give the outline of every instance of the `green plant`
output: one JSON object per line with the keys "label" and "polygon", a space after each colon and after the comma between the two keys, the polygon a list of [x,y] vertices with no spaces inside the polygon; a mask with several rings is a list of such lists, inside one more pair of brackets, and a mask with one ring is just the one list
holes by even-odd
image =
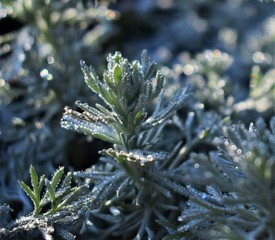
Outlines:
{"label": "green plant", "polygon": [[[98,195],[103,203],[108,201],[108,205],[121,210],[112,218],[123,219],[124,213],[131,211],[120,224],[114,224],[104,231],[103,239],[114,231],[126,237],[136,233],[136,239],[142,239],[146,233],[150,239],[153,235],[155,218],[164,221],[169,219],[177,207],[173,207],[176,197],[176,193],[185,195],[185,189],[180,182],[180,174],[173,173],[173,165],[169,172],[163,167],[171,164],[173,155],[159,151],[157,146],[160,140],[163,130],[171,117],[188,100],[187,88],[180,90],[170,103],[166,103],[162,93],[164,79],[160,71],[156,71],[156,64],[150,61],[145,51],[141,57],[141,62],[135,60],[131,63],[118,52],[107,57],[108,65],[101,79],[97,76],[94,69],[81,62],[82,69],[84,73],[85,81],[92,91],[97,94],[103,100],[103,104],[96,104],[95,108],[77,100],[76,104],[83,112],[78,112],[66,107],[61,125],[67,129],[74,130],[111,143],[114,147],[100,151],[106,157],[102,159],[108,162],[109,167],[100,171],[91,169],[89,173],[77,172],[75,176],[86,179],[90,179],[91,183],[95,185],[90,196]],[[150,114],[149,110],[156,98],[156,109]],[[129,227],[123,229],[122,234],[121,223]],[[159,231],[158,236],[164,233]]]}
{"label": "green plant", "polygon": [[[243,124],[236,125],[226,128],[225,133],[225,138],[216,141],[220,151],[213,151],[209,155],[201,154],[192,154],[192,163],[194,167],[194,171],[189,174],[192,184],[188,186],[190,198],[187,204],[188,206],[182,213],[179,219],[182,223],[178,228],[172,239],[181,239],[188,236],[192,239],[202,238],[211,239],[275,239],[275,210],[274,206],[275,196],[275,154],[274,150],[275,138],[275,118],[273,117],[270,122],[270,131],[266,126],[263,119],[259,119],[255,127],[252,122],[247,130]],[[198,180],[200,175],[200,183]],[[171,236],[166,238],[171,239]]]}
{"label": "green plant", "polygon": [[[54,1],[40,0],[36,1],[22,0],[10,1],[8,0],[0,3],[0,82],[0,204],[6,204],[15,210],[5,215],[11,222],[18,216],[28,214],[32,209],[32,205],[19,186],[17,180],[19,179],[27,183],[29,176],[29,166],[34,165],[38,175],[44,175],[48,177],[55,171],[58,166],[74,167],[74,158],[68,151],[71,144],[80,145],[81,139],[76,139],[75,135],[61,128],[59,123],[64,105],[72,104],[76,96],[88,96],[84,83],[78,80],[83,76],[78,64],[79,58],[93,56],[93,64],[98,65],[102,58],[100,52],[102,41],[101,37],[108,38],[112,23],[105,13],[108,11],[106,4],[95,7],[92,1]],[[17,28],[12,29],[14,22]],[[6,28],[9,33],[3,34]],[[98,150],[92,150],[96,155]],[[9,218],[9,214],[14,216]]]}
{"label": "green plant", "polygon": [[[139,240],[179,239],[210,240],[214,239],[273,240],[274,236],[274,138],[274,20],[273,1],[213,1],[167,1],[127,1],[53,0],[2,0],[0,6],[0,239],[10,240],[23,239],[68,239]],[[103,72],[106,53],[119,49],[129,59],[136,59],[144,47],[158,64],[151,61],[144,52],[140,61],[130,62],[118,52],[107,57],[107,69]],[[67,105],[62,121],[62,126],[74,131],[67,131],[59,126],[63,107]],[[81,58],[93,66],[96,70],[82,62],[80,68],[78,63]],[[88,87],[82,80],[82,70]],[[74,99],[79,99],[73,108]]]}
{"label": "green plant", "polygon": [[72,180],[72,173],[67,173],[63,179],[64,172],[64,168],[62,167],[55,171],[50,181],[43,175],[39,178],[32,164],[30,167],[31,187],[26,184],[22,181],[18,181],[21,187],[29,197],[33,203],[34,209],[31,215],[19,218],[16,223],[11,225],[4,229],[1,229],[0,233],[1,239],[12,239],[20,237],[24,239],[32,238],[36,236],[40,233],[44,239],[54,239],[58,238],[65,239],[74,239],[74,233],[79,231],[82,225],[85,213],[85,206],[81,204],[77,204],[83,194],[88,189],[83,186],[77,186],[73,187],[71,184]]}
{"label": "green plant", "polygon": [[[101,102],[96,103],[94,107],[76,100],[77,111],[66,106],[61,122],[62,127],[108,142],[110,148],[100,150],[100,162],[83,171],[68,172],[64,178],[64,167],[58,168],[49,181],[43,174],[40,179],[33,166],[30,167],[31,187],[19,180],[21,187],[33,202],[34,207],[31,215],[19,217],[16,222],[8,223],[0,229],[1,239],[10,239],[22,237],[42,237],[46,239],[75,239],[76,236],[85,238],[108,239],[117,237],[121,239],[245,239],[274,238],[274,182],[275,170],[274,166],[275,120],[271,118],[269,130],[262,119],[257,120],[256,127],[251,123],[248,130],[241,124],[231,125],[230,116],[223,117],[215,111],[206,111],[194,97],[188,87],[182,87],[172,97],[164,93],[165,78],[144,50],[140,61],[130,62],[118,52],[107,57],[107,67],[102,78],[98,77],[94,69],[81,60],[81,68],[84,74],[84,79],[89,88],[98,95]],[[251,81],[256,85],[267,84],[263,91],[270,93],[274,87],[269,83],[270,71],[264,79],[258,72]],[[6,205],[0,205],[0,213],[8,221],[8,215],[11,209]],[[261,96],[253,87],[250,95]],[[170,134],[174,135],[175,130],[180,137],[174,139]],[[265,192],[264,196],[259,197],[258,191]],[[269,80],[262,83],[262,79]]]}

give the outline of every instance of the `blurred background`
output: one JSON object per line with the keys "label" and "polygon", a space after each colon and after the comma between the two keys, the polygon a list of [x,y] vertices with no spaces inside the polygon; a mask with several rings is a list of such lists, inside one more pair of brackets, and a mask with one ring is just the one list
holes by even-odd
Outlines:
{"label": "blurred background", "polygon": [[0,7],[0,203],[8,203],[14,210],[14,218],[20,213],[28,212],[31,206],[16,181],[20,179],[27,182],[29,178],[28,168],[32,163],[40,174],[50,175],[58,165],[65,165],[67,170],[85,169],[98,161],[98,150],[107,147],[106,143],[75,133],[60,128],[60,120],[65,106],[73,106],[77,99],[92,105],[98,100],[85,85],[79,63],[82,58],[89,65],[93,65],[100,75],[104,71],[107,54],[119,51],[130,60],[139,59],[143,49],[147,49],[149,56],[159,63],[159,67],[167,79],[166,86],[168,94],[173,95],[174,91],[183,85],[191,85],[195,97],[206,109],[215,111],[224,117],[230,116],[233,122],[241,121],[247,124],[260,116],[268,121],[274,113],[274,62],[275,26],[274,3],[255,0],[116,0],[105,1],[73,0],[1,0]]}

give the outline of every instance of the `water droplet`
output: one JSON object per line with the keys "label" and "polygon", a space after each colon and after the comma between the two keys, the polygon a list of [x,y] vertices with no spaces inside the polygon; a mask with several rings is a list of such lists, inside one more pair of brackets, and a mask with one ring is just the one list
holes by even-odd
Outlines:
{"label": "water droplet", "polygon": [[0,87],[4,87],[6,83],[4,79],[0,79]]}
{"label": "water droplet", "polygon": [[115,216],[117,216],[121,213],[119,209],[115,207],[111,206],[110,209],[111,213]]}
{"label": "water droplet", "polygon": [[53,64],[55,60],[53,56],[48,56],[47,59],[48,64]]}
{"label": "water droplet", "polygon": [[255,131],[255,127],[253,123],[250,123],[249,128],[249,132],[251,133]]}
{"label": "water droplet", "polygon": [[240,162],[240,158],[238,157],[234,157],[233,160],[234,162],[239,163]]}
{"label": "water droplet", "polygon": [[48,70],[46,69],[44,69],[40,71],[40,76],[44,78],[45,77],[49,74]]}
{"label": "water droplet", "polygon": [[235,151],[237,148],[235,145],[232,145],[231,148],[231,150]]}
{"label": "water droplet", "polygon": [[195,165],[194,163],[194,168],[197,168],[195,169],[199,168],[199,164],[197,162]]}
{"label": "water droplet", "polygon": [[12,120],[12,124],[15,125],[21,126],[25,125],[25,123],[23,119],[17,117],[13,117]]}
{"label": "water droplet", "polygon": [[193,65],[189,64],[185,65],[183,68],[183,72],[187,75],[192,75],[195,71],[195,69]]}
{"label": "water droplet", "polygon": [[272,58],[269,54],[265,54],[262,52],[255,52],[252,57],[253,61],[257,64],[266,63],[270,63]]}
{"label": "water droplet", "polygon": [[49,81],[53,80],[53,75],[52,74],[48,74],[46,77],[47,80]]}
{"label": "water droplet", "polygon": [[220,79],[218,82],[218,86],[219,88],[223,88],[224,87],[226,82],[225,81],[224,79]]}
{"label": "water droplet", "polygon": [[35,127],[38,129],[40,129],[45,125],[41,122],[37,121],[35,123]]}
{"label": "water droplet", "polygon": [[149,161],[153,161],[154,159],[152,155],[147,155],[146,160]]}
{"label": "water droplet", "polygon": [[237,151],[237,154],[242,154],[242,150],[241,149],[237,149],[236,153]]}
{"label": "water droplet", "polygon": [[112,10],[107,10],[105,13],[105,15],[106,19],[112,21],[110,20],[114,20],[120,15],[118,13]]}

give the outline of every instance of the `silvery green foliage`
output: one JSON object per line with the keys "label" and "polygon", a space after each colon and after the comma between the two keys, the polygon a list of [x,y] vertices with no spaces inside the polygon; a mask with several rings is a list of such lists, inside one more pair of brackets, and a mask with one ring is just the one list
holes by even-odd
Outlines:
{"label": "silvery green foliage", "polygon": [[[216,140],[220,149],[218,152],[211,152],[209,156],[202,154],[192,154],[192,161],[196,170],[191,177],[193,186],[188,186],[190,198],[187,204],[188,206],[182,213],[179,219],[181,223],[174,236],[182,237],[187,236],[204,239],[242,239],[246,240],[253,239],[275,239],[275,230],[275,210],[274,206],[275,198],[275,153],[274,149],[275,141],[275,118],[273,117],[270,122],[270,131],[266,126],[263,119],[258,119],[255,127],[252,122],[247,130],[244,125],[238,124],[226,129],[224,139]],[[196,178],[200,175],[200,182]]]}
{"label": "silvery green foliage", "polygon": [[[65,5],[60,1],[39,0],[35,1],[21,0],[11,1],[7,0],[0,3],[0,22],[14,18],[20,22],[20,28],[13,32],[8,23],[4,23],[11,32],[0,36],[0,80],[1,84],[0,91],[0,204],[4,203],[14,210],[4,216],[0,222],[8,220],[13,223],[16,217],[29,213],[31,209],[31,204],[24,193],[20,188],[17,179],[27,182],[29,178],[28,170],[31,164],[35,166],[38,175],[44,174],[48,176],[54,172],[56,166],[63,165],[67,166],[70,160],[66,156],[67,147],[74,138],[72,134],[60,128],[59,119],[64,105],[73,102],[76,96],[87,96],[84,85],[79,82],[77,76],[82,74],[77,64],[80,58],[89,52],[93,58],[100,62],[101,57],[92,53],[101,44],[98,40],[110,33],[112,21],[105,21],[106,17],[103,13],[107,11],[106,5],[95,8],[91,1],[68,1]],[[100,26],[101,31],[97,31],[94,27],[88,29],[88,25],[96,22],[95,26]],[[9,214],[14,217],[8,218]],[[93,65],[99,63],[94,61]],[[1,25],[1,35],[3,30]]]}
{"label": "silvery green foliage", "polygon": [[[22,181],[19,181],[20,186],[31,200],[34,206],[32,214],[27,216],[23,216],[17,219],[15,223],[10,223],[0,229],[0,235],[1,239],[25,239],[32,238],[36,236],[45,240],[52,239],[75,239],[75,234],[79,232],[83,224],[85,214],[86,206],[81,203],[82,196],[86,191],[87,189],[84,185],[80,187],[79,186],[73,187],[71,183],[73,174],[69,173],[63,178],[64,168],[62,167],[55,171],[50,181],[43,175],[39,178],[32,164],[30,168],[31,183],[31,187],[26,184]],[[9,210],[7,206],[4,205],[0,207],[1,215]]]}
{"label": "silvery green foliage", "polygon": [[[133,235],[137,239],[143,239],[146,235],[147,239],[159,238],[164,235],[164,228],[154,233],[153,228],[156,220],[167,222],[172,220],[172,216],[178,212],[178,208],[175,204],[176,199],[180,196],[186,195],[186,190],[182,181],[180,171],[174,172],[175,168],[172,164],[168,172],[164,165],[170,165],[178,150],[179,145],[172,154],[157,151],[157,145],[164,127],[175,113],[188,100],[187,88],[180,89],[170,103],[166,103],[162,91],[164,79],[161,73],[156,70],[156,64],[149,59],[146,52],[142,52],[141,61],[135,61],[131,63],[118,52],[113,55],[109,55],[107,68],[104,72],[103,79],[99,78],[92,67],[88,67],[82,60],[81,64],[85,81],[92,91],[102,99],[103,104],[96,104],[94,108],[77,100],[76,104],[83,112],[78,112],[66,107],[61,123],[63,127],[98,138],[113,144],[113,148],[102,150],[101,154],[106,156],[100,160],[105,161],[105,166],[95,166],[84,172],[76,172],[75,177],[83,179],[94,187],[87,197],[87,202],[93,198],[100,209],[91,212],[89,218],[94,224],[87,229],[103,240],[112,235],[122,236],[126,238]],[[154,100],[158,97],[155,109],[150,115],[147,109],[152,106]],[[98,223],[95,219],[101,219],[105,224]]]}
{"label": "silvery green foliage", "polygon": [[[177,199],[181,196],[186,196],[187,193],[183,181],[181,172],[172,169],[169,171],[161,168],[164,162],[170,160],[166,153],[156,153],[148,155],[148,152],[136,151],[128,153],[122,151],[117,152],[111,148],[101,153],[114,157],[103,158],[100,160],[106,163],[105,167],[96,166],[83,172],[75,172],[74,176],[81,179],[93,186],[91,193],[87,195],[87,205],[94,196],[95,203],[98,208],[90,212],[88,219],[92,224],[86,224],[87,232],[99,239],[107,239],[112,236],[119,236],[126,239],[132,236],[136,239],[155,239],[159,239],[165,235],[165,228],[158,226],[156,232],[152,231],[155,227],[156,221],[165,222],[174,221],[173,215],[179,214],[179,208],[177,205]],[[119,163],[124,161],[129,161],[127,168]]]}
{"label": "silvery green foliage", "polygon": [[60,124],[65,128],[77,131],[98,138],[116,145],[117,149],[126,150],[139,148],[146,149],[151,148],[150,144],[154,144],[159,136],[161,128],[174,113],[177,110],[182,107],[188,98],[186,93],[187,89],[183,89],[177,93],[171,103],[163,107],[162,94],[154,112],[149,117],[145,107],[149,107],[153,100],[160,95],[163,85],[164,78],[160,72],[155,70],[155,63],[150,61],[144,51],[141,62],[137,61],[130,63],[118,51],[113,55],[109,55],[108,60],[108,66],[103,75],[103,80],[99,78],[92,67],[88,67],[82,60],[81,63],[82,69],[84,73],[85,81],[92,91],[97,94],[103,100],[104,105],[97,104],[92,108],[88,104],[77,101],[76,105],[83,110],[83,114],[65,107],[65,113]]}
{"label": "silvery green foliage", "polygon": [[[90,7],[94,1],[2,0],[0,6],[0,17],[7,15],[23,20],[24,26],[19,30],[0,37],[0,55],[1,59],[0,86],[0,226],[2,233],[22,232],[17,239],[41,239],[41,234],[47,239],[72,239],[74,234],[81,239],[130,239],[135,238],[162,239],[167,228],[171,239],[198,238],[199,232],[184,231],[188,226],[188,218],[181,217],[180,231],[176,233],[177,219],[181,211],[187,211],[186,202],[191,203],[196,199],[204,199],[206,193],[212,208],[219,213],[229,209],[216,200],[235,191],[225,174],[221,175],[221,169],[235,179],[243,178],[243,170],[232,172],[232,157],[211,152],[211,160],[218,164],[216,168],[190,160],[192,153],[207,153],[216,149],[214,138],[220,135],[229,118],[234,122],[242,121],[246,124],[261,116],[267,121],[274,115],[274,70],[267,71],[274,65],[274,20],[272,2],[262,1],[203,1],[199,0],[149,1],[111,1],[116,12],[106,8],[105,1],[98,1],[105,5],[96,9]],[[87,170],[73,173],[78,186],[89,184],[91,189],[73,204],[78,207],[85,206],[84,211],[58,211],[45,217],[43,214],[50,210],[50,201],[37,216],[19,217],[32,211],[32,203],[20,187],[17,178],[30,184],[28,171],[30,164],[34,165],[38,175],[50,175],[56,166],[65,163],[74,168],[70,158],[74,153],[78,162],[85,162],[87,168],[90,159],[97,160],[97,156],[84,155],[86,150],[96,152],[96,138],[87,137],[93,142],[84,141],[85,137],[59,128],[60,109],[79,98],[80,114],[85,112],[85,121],[90,113],[84,109],[89,89],[80,81],[81,71],[77,63],[81,57],[97,68],[105,52],[111,49],[119,49],[128,56],[135,57],[144,48],[148,48],[153,57],[164,64],[162,73],[166,76],[167,69],[177,62],[168,72],[171,76],[171,82],[165,82],[166,93],[159,95],[161,100],[155,99],[144,108],[147,114],[142,121],[148,119],[149,124],[153,124],[151,116],[158,120],[159,109],[165,106],[170,110],[175,110],[173,106],[168,107],[176,92],[187,80],[194,89],[194,97],[165,122],[150,128],[144,126],[127,146],[117,143],[101,151],[102,157],[101,161]],[[233,231],[224,224],[223,219],[216,217],[217,229],[205,223],[202,238],[211,239],[223,239],[225,231],[233,239],[241,239],[239,231]],[[86,219],[86,232],[84,236],[79,236],[82,218]],[[79,143],[65,149],[67,144],[76,136]],[[97,98],[95,93],[88,101],[93,104]],[[199,154],[199,158],[210,161],[210,157]],[[100,113],[92,122],[99,125]],[[113,25],[111,20],[112,16],[120,19]],[[185,62],[185,56],[190,54],[192,60]],[[252,68],[252,81],[248,85],[249,75]],[[196,221],[189,224],[196,230]],[[158,102],[156,112],[152,114],[156,102]],[[214,220],[213,211],[209,212],[210,218]],[[211,180],[210,175],[220,176]],[[112,130],[112,122],[104,122],[109,125]],[[108,37],[116,32],[114,39]],[[9,4],[4,9],[2,4]],[[126,140],[132,138],[128,134]],[[247,87],[251,86],[249,94]],[[139,146],[132,148],[131,144]]]}

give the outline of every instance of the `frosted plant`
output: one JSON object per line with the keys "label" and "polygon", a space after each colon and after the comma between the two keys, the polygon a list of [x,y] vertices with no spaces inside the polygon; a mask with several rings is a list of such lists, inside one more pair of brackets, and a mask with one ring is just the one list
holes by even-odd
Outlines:
{"label": "frosted plant", "polygon": [[[162,131],[169,119],[188,100],[187,88],[181,89],[174,97],[171,102],[167,104],[162,93],[164,78],[160,72],[156,70],[156,64],[150,60],[144,50],[141,57],[141,61],[135,61],[131,63],[118,52],[107,57],[108,65],[103,74],[103,79],[99,78],[93,68],[88,66],[81,60],[81,66],[84,73],[85,82],[103,101],[102,105],[98,103],[93,107],[79,101],[75,103],[83,112],[79,112],[66,107],[61,123],[64,128],[77,131],[93,137],[98,138],[113,144],[112,148],[103,150],[99,152],[106,157],[101,159],[107,163],[102,167],[95,166],[85,172],[76,172],[75,176],[84,179],[94,186],[89,197],[94,197],[99,200],[99,206],[103,209],[91,214],[90,219],[97,217],[113,224],[106,229],[106,222],[103,228],[93,226],[90,230],[101,234],[102,239],[112,233],[126,237],[135,234],[137,239],[141,239],[145,235],[152,239],[154,235],[153,228],[156,219],[168,221],[178,208],[175,204],[176,194],[186,195],[186,189],[180,181],[180,173],[174,173],[172,168],[169,172],[161,167],[167,162],[171,163],[172,154],[158,151],[157,147]],[[155,110],[150,114],[148,109],[153,106],[157,100]],[[111,209],[117,209],[113,212],[105,209],[107,205]],[[157,231],[158,236],[162,235],[164,231]]]}
{"label": "frosted plant", "polygon": [[[183,236],[191,236],[195,238],[199,237],[203,239],[274,239],[275,235],[274,228],[275,230],[275,210],[274,206],[275,198],[275,153],[274,149],[275,141],[275,118],[273,117],[270,122],[270,130],[268,130],[263,120],[259,118],[255,127],[252,122],[247,130],[242,124],[232,126],[225,131],[226,138],[218,141],[220,152],[211,152],[209,156],[201,154],[193,154],[192,159],[194,166],[196,165],[197,173],[193,173],[193,186],[188,186],[190,196],[187,209],[183,211],[178,220],[182,223],[174,235],[182,239]],[[199,175],[200,183],[196,179]]]}
{"label": "frosted plant", "polygon": [[[31,183],[31,187],[26,184],[22,181],[18,181],[21,187],[31,200],[34,206],[32,214],[28,216],[23,216],[19,218],[13,223],[11,223],[0,229],[0,235],[1,239],[29,239],[35,237],[41,239],[42,236],[44,240],[57,239],[75,239],[75,234],[79,232],[82,226],[85,213],[85,206],[81,200],[83,195],[87,189],[84,185],[72,187],[72,174],[68,172],[63,179],[64,167],[57,169],[50,180],[49,180],[43,175],[39,178],[32,164],[30,168]],[[3,205],[0,209],[2,214],[8,211],[7,206]]]}

